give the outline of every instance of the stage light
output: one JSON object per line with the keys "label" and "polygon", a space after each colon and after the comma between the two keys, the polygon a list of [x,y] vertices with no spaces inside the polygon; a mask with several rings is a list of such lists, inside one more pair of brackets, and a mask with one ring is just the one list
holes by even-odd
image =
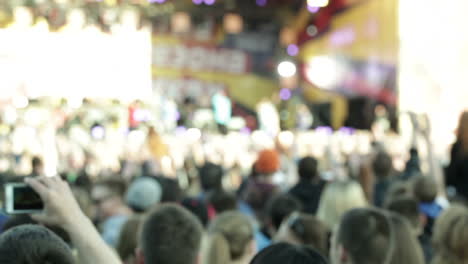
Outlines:
{"label": "stage light", "polygon": [[286,148],[288,148],[292,146],[294,142],[294,134],[290,131],[281,131],[278,136],[278,140],[281,145]]}
{"label": "stage light", "polygon": [[215,2],[215,0],[204,0],[204,3],[207,5],[213,5]]}
{"label": "stage light", "polygon": [[19,108],[17,109],[26,108],[28,106],[29,102],[28,98],[24,96],[17,96],[13,98],[13,102],[14,107]]}
{"label": "stage light", "polygon": [[307,8],[309,12],[313,13],[317,13],[320,9],[320,7],[313,6],[307,5]]}
{"label": "stage light", "polygon": [[343,66],[339,62],[332,58],[325,56],[319,56],[313,58],[306,66],[305,75],[308,80],[312,83],[320,88],[326,89],[330,89],[337,85],[341,79],[344,71]]}
{"label": "stage light", "polygon": [[203,0],[192,0],[193,3],[197,5],[199,5],[203,3]]}
{"label": "stage light", "polygon": [[290,89],[284,88],[282,89],[281,89],[279,94],[280,98],[280,99],[285,101],[290,99],[292,94]]}
{"label": "stage light", "polygon": [[259,6],[266,6],[267,4],[267,0],[256,0],[256,4]]}
{"label": "stage light", "polygon": [[318,30],[316,26],[315,25],[312,25],[308,26],[306,31],[309,36],[313,37],[317,35],[318,34]]}
{"label": "stage light", "polygon": [[288,44],[287,51],[288,55],[293,56],[294,56],[298,55],[299,51],[299,47],[295,44],[290,44],[289,46]]}
{"label": "stage light", "polygon": [[307,0],[307,2],[308,6],[315,7],[325,7],[329,4],[329,0]]}
{"label": "stage light", "polygon": [[296,73],[296,65],[293,63],[289,61],[284,61],[280,63],[279,64],[277,70],[280,76],[283,77],[291,77],[295,75]]}

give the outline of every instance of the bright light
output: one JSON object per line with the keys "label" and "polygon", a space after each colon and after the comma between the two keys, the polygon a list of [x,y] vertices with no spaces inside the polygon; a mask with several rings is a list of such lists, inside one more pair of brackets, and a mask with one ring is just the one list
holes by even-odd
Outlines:
{"label": "bright light", "polygon": [[292,146],[294,142],[294,134],[290,131],[281,131],[278,136],[278,140],[281,145],[286,148],[288,148]]}
{"label": "bright light", "polygon": [[76,109],[80,108],[82,106],[83,102],[83,98],[79,97],[72,97],[68,98],[68,104],[71,108]]}
{"label": "bright light", "polygon": [[315,37],[313,36],[317,35],[318,31],[317,27],[315,25],[311,25],[307,27],[307,31],[306,29],[308,35],[312,37]]}
{"label": "bright light", "polygon": [[329,0],[307,0],[307,4],[312,7],[325,7],[329,4]]}
{"label": "bright light", "polygon": [[295,44],[290,44],[289,46],[288,44],[287,51],[288,55],[293,56],[294,56],[298,55],[299,51],[299,47]]}
{"label": "bright light", "polygon": [[224,17],[224,29],[225,29],[227,33],[234,34],[241,33],[243,29],[243,20],[241,16],[237,14],[229,13],[231,14],[226,14]]}
{"label": "bright light", "polygon": [[171,20],[172,30],[177,33],[182,33],[187,32],[190,30],[191,24],[191,19],[189,15],[187,13],[183,12],[178,12],[173,15]]}
{"label": "bright light", "polygon": [[296,73],[296,65],[293,63],[289,61],[284,61],[279,64],[277,69],[280,76],[285,78],[294,76]]}
{"label": "bright light", "polygon": [[194,142],[198,142],[196,141],[200,140],[201,136],[202,135],[200,130],[196,128],[191,128],[187,130],[187,135],[190,141],[194,143]]}
{"label": "bright light", "polygon": [[326,89],[330,89],[337,85],[340,81],[344,71],[342,65],[334,59],[324,56],[315,57],[307,64],[305,74],[306,78],[312,83],[320,88]]}
{"label": "bright light", "polygon": [[21,109],[22,108],[26,108],[28,106],[29,102],[28,98],[24,96],[17,96],[13,98],[13,102],[14,107]]}

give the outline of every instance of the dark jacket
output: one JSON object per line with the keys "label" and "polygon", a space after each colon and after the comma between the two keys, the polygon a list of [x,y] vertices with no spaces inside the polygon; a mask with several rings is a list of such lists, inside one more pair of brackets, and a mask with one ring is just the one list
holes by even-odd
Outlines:
{"label": "dark jacket", "polygon": [[451,161],[446,171],[446,185],[453,186],[456,190],[458,195],[462,196],[466,199],[468,199],[468,154],[462,154],[461,144],[458,142],[453,145],[451,152]]}
{"label": "dark jacket", "polygon": [[316,214],[318,207],[321,195],[326,183],[325,181],[321,180],[317,183],[313,183],[312,181],[308,180],[301,180],[288,192],[302,202],[303,208],[303,212],[311,214]]}

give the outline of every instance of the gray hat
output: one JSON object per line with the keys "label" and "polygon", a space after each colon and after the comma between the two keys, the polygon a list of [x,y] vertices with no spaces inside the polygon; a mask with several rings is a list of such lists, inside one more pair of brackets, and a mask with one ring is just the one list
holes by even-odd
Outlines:
{"label": "gray hat", "polygon": [[126,197],[126,201],[129,206],[135,210],[140,211],[144,211],[148,209],[161,200],[162,194],[162,189],[159,183],[154,179],[146,177],[136,179],[134,182],[133,181],[127,191]]}

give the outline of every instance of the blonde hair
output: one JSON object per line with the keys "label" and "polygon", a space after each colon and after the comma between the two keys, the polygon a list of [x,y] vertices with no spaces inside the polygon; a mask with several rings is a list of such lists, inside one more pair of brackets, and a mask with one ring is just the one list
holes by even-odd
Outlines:
{"label": "blonde hair", "polygon": [[340,221],[344,213],[352,209],[366,207],[368,204],[363,190],[360,184],[352,180],[347,180],[345,181],[338,181],[328,184],[321,197],[317,214],[317,218],[327,225],[328,229],[333,229]]}
{"label": "blonde hair", "polygon": [[247,248],[249,244],[254,238],[254,230],[250,219],[239,212],[233,211],[228,211],[218,216],[210,225],[208,229],[208,233],[202,249],[202,264],[226,264],[241,259],[246,253]]}
{"label": "blonde hair", "polygon": [[441,215],[436,221],[434,229],[433,242],[435,251],[435,255],[432,264],[463,264],[468,263],[468,251],[465,249],[468,244],[468,209],[461,206],[453,206]]}

